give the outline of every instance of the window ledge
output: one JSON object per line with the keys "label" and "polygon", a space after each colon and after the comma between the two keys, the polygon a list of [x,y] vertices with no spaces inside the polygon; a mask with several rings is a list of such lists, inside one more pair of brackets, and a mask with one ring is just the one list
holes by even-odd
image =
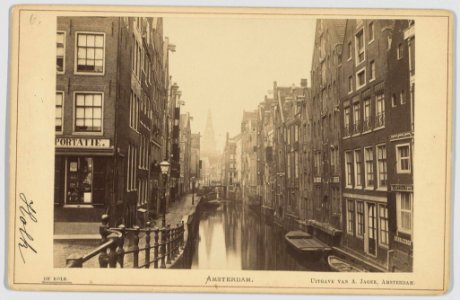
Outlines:
{"label": "window ledge", "polygon": [[81,72],[75,71],[74,74],[75,75],[93,76],[103,76],[105,75],[105,71],[103,72]]}

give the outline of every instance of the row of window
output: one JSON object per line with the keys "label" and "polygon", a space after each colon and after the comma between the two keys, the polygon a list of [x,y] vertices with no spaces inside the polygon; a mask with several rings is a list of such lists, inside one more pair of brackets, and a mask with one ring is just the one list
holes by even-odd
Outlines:
{"label": "row of window", "polygon": [[[76,40],[75,45],[75,72],[85,74],[104,74],[105,58],[105,33],[76,32],[75,37]],[[58,73],[65,73],[65,66],[66,42],[65,32],[60,31],[57,32],[56,47],[56,51],[57,55],[56,60],[56,68]]]}
{"label": "row of window", "polygon": [[[369,62],[369,78],[367,78],[366,70],[366,66],[357,71],[355,75],[355,80],[353,80],[353,76],[351,74],[348,78],[348,94],[350,94],[356,90],[356,91],[360,89],[365,86],[367,82],[371,82],[375,80],[376,78],[376,64],[374,60],[373,60]],[[356,84],[356,89],[354,86],[354,81]]]}
{"label": "row of window", "polygon": [[[386,145],[378,145],[375,147],[377,156],[376,158],[377,164],[377,181],[374,180],[374,147],[364,147],[364,157],[362,153],[362,149],[357,149],[345,152],[345,181],[346,187],[350,188],[354,187],[360,189],[364,187],[367,189],[372,189],[376,187],[380,189],[386,189],[387,185],[387,156]],[[395,146],[396,154],[396,171],[400,174],[407,174],[411,172],[411,161],[410,144],[399,144]],[[364,177],[362,172],[364,169]]]}
{"label": "row of window", "polygon": [[386,204],[379,204],[371,202],[367,202],[351,199],[346,199],[347,219],[347,234],[362,238],[366,235],[369,240],[378,240],[379,244],[384,247],[388,247],[389,243],[388,211]]}
{"label": "row of window", "polygon": [[364,99],[362,102],[362,110],[361,107],[361,103],[359,102],[354,103],[350,106],[344,107],[344,129],[343,136],[348,137],[352,135],[369,132],[375,129],[385,128],[385,107],[384,94],[380,93],[375,96],[375,112],[376,113],[372,114],[372,99],[370,98]]}
{"label": "row of window", "polygon": [[[76,132],[102,132],[103,120],[103,93],[83,92],[74,92],[74,119],[73,130]],[[56,91],[55,108],[55,128],[56,132],[63,132],[64,92],[60,91]]]}

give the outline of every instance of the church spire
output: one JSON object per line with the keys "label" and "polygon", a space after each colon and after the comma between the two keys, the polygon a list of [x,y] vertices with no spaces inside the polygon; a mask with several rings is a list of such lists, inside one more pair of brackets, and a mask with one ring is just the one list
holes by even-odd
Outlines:
{"label": "church spire", "polygon": [[202,154],[204,157],[208,156],[215,156],[217,151],[216,150],[216,145],[214,131],[212,119],[212,115],[210,110],[208,110],[206,125],[203,138],[202,149]]}

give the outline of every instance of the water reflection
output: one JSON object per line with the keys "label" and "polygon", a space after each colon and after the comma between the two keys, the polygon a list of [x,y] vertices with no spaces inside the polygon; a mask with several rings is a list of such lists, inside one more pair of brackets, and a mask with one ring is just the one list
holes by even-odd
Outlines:
{"label": "water reflection", "polygon": [[268,221],[259,213],[241,204],[230,201],[223,201],[219,204],[210,205],[204,208],[200,216],[199,237],[196,242],[191,269],[260,270],[298,270],[321,271],[331,271],[323,259],[312,259],[299,254],[290,248],[284,240],[285,231],[280,227]]}

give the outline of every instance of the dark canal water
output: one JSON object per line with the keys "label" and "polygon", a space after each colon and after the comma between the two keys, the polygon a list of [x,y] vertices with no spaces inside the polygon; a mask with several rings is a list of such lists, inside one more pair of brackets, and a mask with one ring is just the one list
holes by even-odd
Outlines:
{"label": "dark canal water", "polygon": [[195,244],[191,268],[196,269],[255,270],[331,271],[324,259],[314,258],[299,254],[289,247],[284,239],[285,231],[276,224],[265,219],[260,213],[240,203],[231,201],[223,201],[219,204],[213,206],[205,205],[200,213],[199,235]]}

